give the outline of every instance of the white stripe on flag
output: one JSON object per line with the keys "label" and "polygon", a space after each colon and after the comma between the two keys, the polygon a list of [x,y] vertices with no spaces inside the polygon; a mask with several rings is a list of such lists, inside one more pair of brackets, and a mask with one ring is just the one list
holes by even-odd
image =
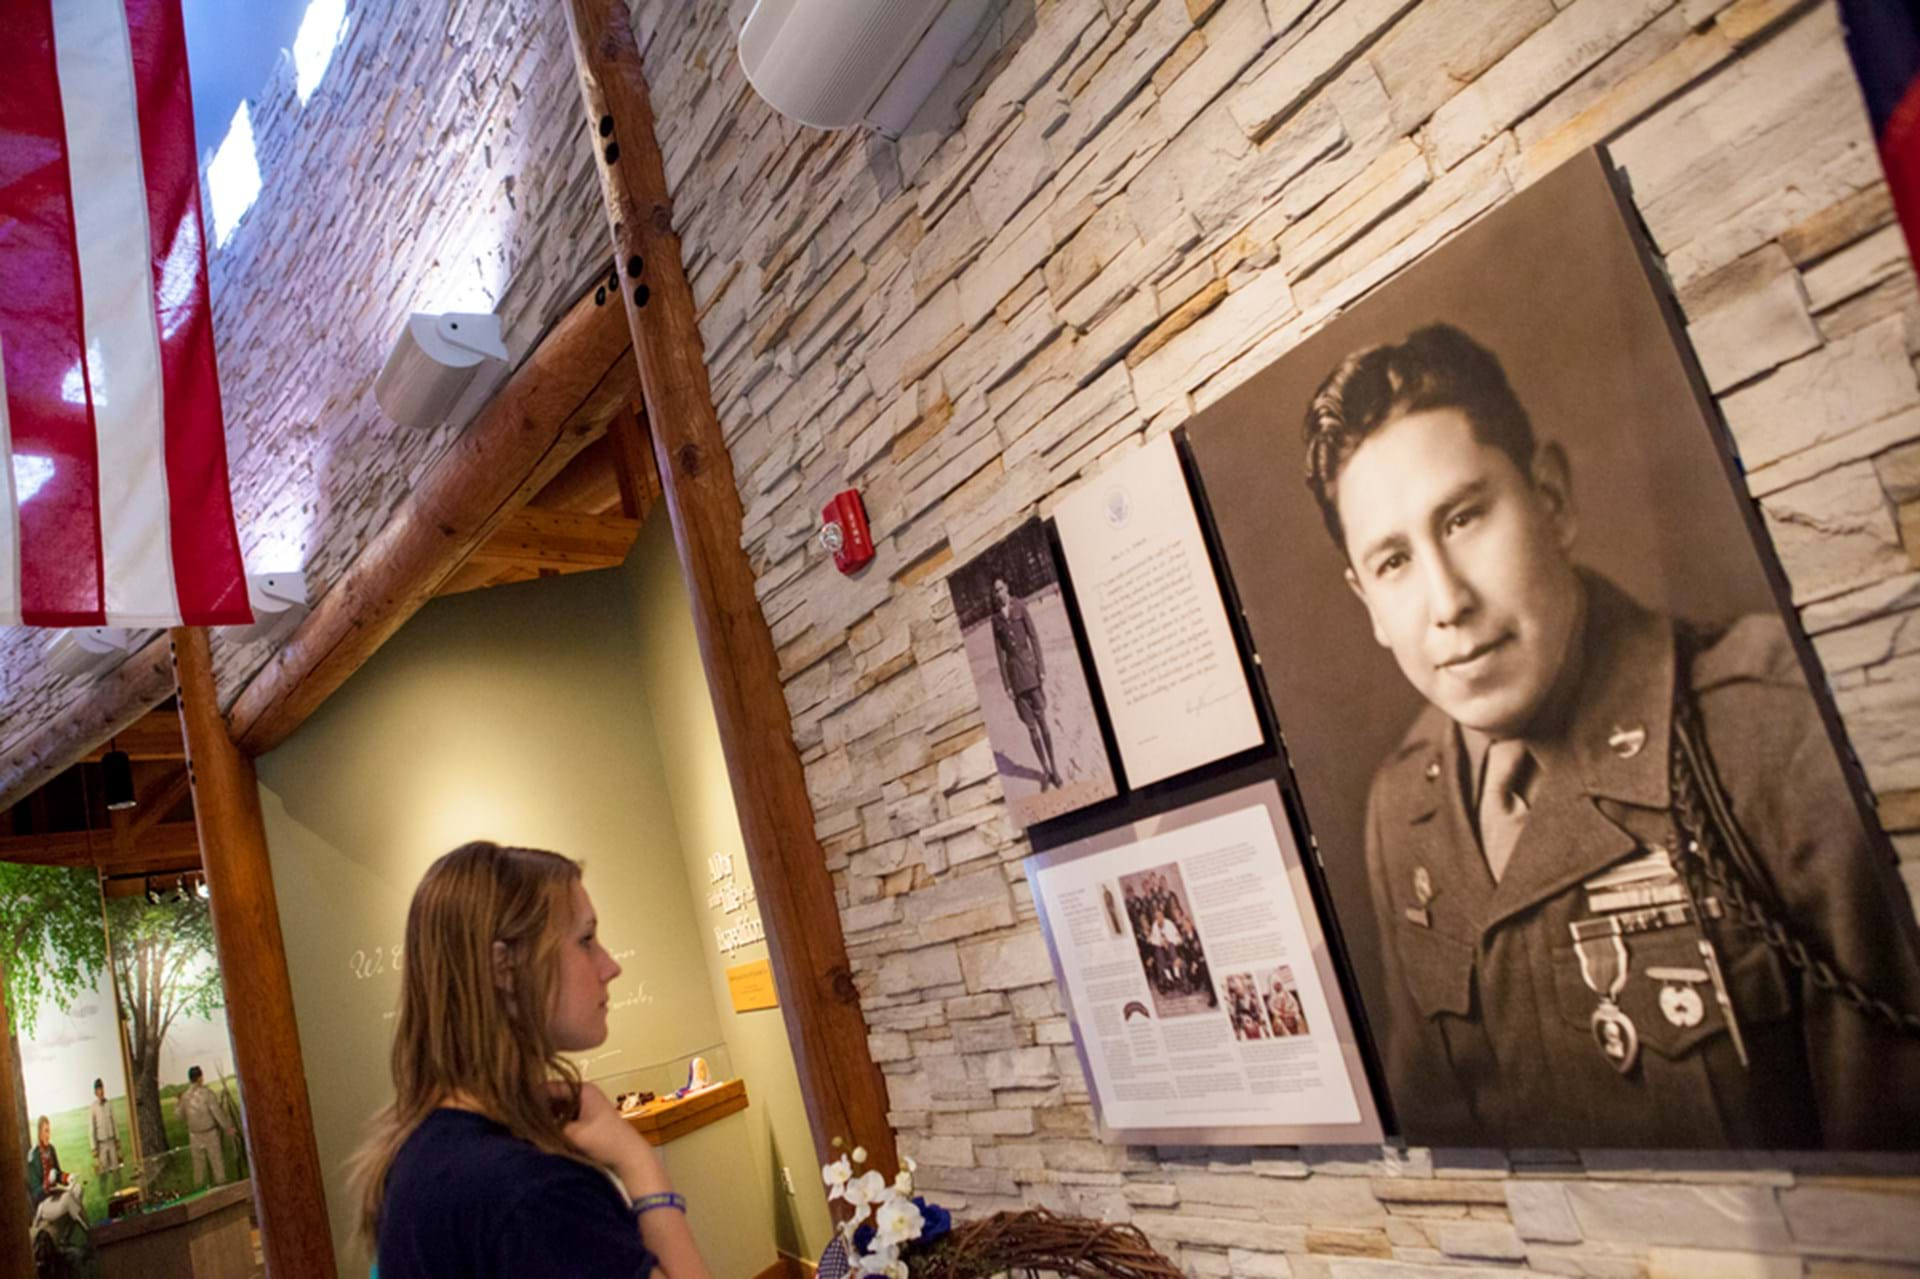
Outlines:
{"label": "white stripe on flag", "polygon": [[96,424],[105,606],[109,626],[174,625],[179,615],[172,565],[165,462],[165,405],[153,292],[147,194],[142,164],[134,69],[122,0],[55,0],[53,8],[57,63],[66,128],[87,342],[87,368]]}
{"label": "white stripe on flag", "polygon": [[22,623],[21,608],[18,524],[18,505],[15,499],[15,470],[6,387],[4,351],[0,349],[0,625],[17,626]]}

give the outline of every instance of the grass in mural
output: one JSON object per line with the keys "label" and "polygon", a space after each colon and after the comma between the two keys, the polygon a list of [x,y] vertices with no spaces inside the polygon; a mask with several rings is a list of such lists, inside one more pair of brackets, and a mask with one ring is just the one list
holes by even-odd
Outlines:
{"label": "grass in mural", "polygon": [[[109,1190],[136,1183],[131,1163],[132,1143],[128,1128],[130,1113],[125,1096],[110,1099],[119,1129],[122,1153],[128,1161],[117,1180],[105,1185],[92,1169],[88,1106],[49,1114],[52,1139],[64,1170],[84,1181],[83,1200],[90,1221],[105,1219]],[[155,1169],[149,1203],[157,1203],[189,1194],[193,1188],[193,1169],[186,1129],[177,1112],[175,1099],[186,1087],[178,1083],[161,1088],[168,1149],[153,1165]],[[228,1181],[244,1178],[248,1172],[243,1144],[237,1140],[226,1143]],[[231,1115],[240,1117],[238,1080],[226,1081]],[[209,1081],[209,1087],[219,1089],[219,1082]]]}

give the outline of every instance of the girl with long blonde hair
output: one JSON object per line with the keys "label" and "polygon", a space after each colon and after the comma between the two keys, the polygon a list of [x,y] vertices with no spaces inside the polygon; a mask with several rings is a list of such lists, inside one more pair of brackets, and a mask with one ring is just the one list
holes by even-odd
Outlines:
{"label": "girl with long blonde hair", "polygon": [[674,1193],[658,1155],[561,1053],[596,1048],[607,1036],[608,986],[621,970],[602,945],[578,863],[552,852],[475,841],[444,855],[425,873],[409,908],[402,960],[402,992],[391,1064],[395,1094],[352,1163],[362,1239],[377,1254],[379,1279],[488,1279],[548,1274],[616,1279],[710,1279],[686,1224],[684,1199]]}

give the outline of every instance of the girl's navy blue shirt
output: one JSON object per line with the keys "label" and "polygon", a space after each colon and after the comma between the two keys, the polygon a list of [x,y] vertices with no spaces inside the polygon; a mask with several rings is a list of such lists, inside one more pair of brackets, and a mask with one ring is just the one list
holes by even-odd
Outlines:
{"label": "girl's navy blue shirt", "polygon": [[534,1275],[589,1279],[649,1279],[658,1263],[641,1241],[636,1219],[608,1175],[579,1161],[541,1151],[490,1118],[464,1110],[440,1109],[428,1116],[402,1146],[390,1170],[378,1236],[379,1279],[522,1279]]}

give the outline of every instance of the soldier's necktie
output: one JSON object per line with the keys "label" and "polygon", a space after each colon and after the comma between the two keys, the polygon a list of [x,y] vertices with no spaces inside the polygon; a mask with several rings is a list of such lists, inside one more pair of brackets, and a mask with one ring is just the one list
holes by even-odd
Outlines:
{"label": "soldier's necktie", "polygon": [[1510,739],[1493,743],[1488,750],[1478,812],[1478,820],[1484,855],[1496,883],[1501,879],[1529,812],[1526,791],[1533,778],[1534,762],[1522,741]]}

